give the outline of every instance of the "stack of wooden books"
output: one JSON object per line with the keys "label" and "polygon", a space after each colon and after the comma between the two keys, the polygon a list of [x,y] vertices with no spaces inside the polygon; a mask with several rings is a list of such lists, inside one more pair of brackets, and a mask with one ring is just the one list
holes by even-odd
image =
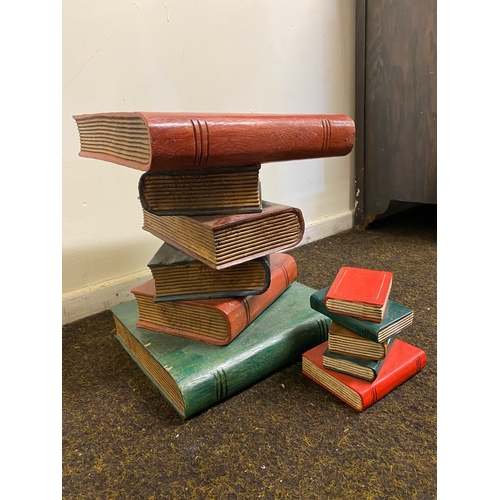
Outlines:
{"label": "stack of wooden books", "polygon": [[354,144],[354,123],[345,115],[201,115],[169,113],[103,113],[75,116],[80,136],[80,156],[112,162],[144,171],[138,185],[144,229],[161,240],[160,247],[147,264],[152,277],[132,290],[135,299],[111,308],[115,318],[117,337],[123,347],[183,419],[191,417],[293,361],[299,360],[303,352],[323,342],[327,337],[330,319],[309,307],[309,298],[315,290],[297,282],[297,266],[293,257],[281,251],[297,246],[304,234],[304,221],[300,209],[262,200],[259,175],[261,163],[349,154]]}
{"label": "stack of wooden books", "polygon": [[364,410],[421,370],[426,365],[426,355],[422,350],[398,338],[400,333],[412,325],[414,313],[410,308],[389,299],[393,276],[391,272],[349,267],[341,267],[331,286],[313,293],[310,298],[310,307],[332,320],[326,341],[310,349],[302,355],[302,370],[304,374],[358,411]]}

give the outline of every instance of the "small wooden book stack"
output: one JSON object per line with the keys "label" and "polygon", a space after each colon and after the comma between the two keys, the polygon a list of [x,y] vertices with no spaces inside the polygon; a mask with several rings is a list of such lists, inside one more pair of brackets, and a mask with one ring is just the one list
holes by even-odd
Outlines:
{"label": "small wooden book stack", "polygon": [[331,320],[310,308],[308,298],[314,290],[296,282],[297,266],[294,259],[282,251],[298,245],[304,235],[304,220],[300,209],[261,199],[260,174],[261,163],[345,155],[353,149],[355,131],[352,119],[343,115],[242,115],[155,113],[102,113],[75,116],[80,138],[80,156],[112,162],[143,171],[138,186],[143,218],[143,228],[161,241],[159,249],[147,262],[152,277],[132,290],[135,300],[111,308],[115,318],[118,339],[125,349],[182,418],[187,418],[213,405],[290,362],[298,360],[302,353],[326,340]]}
{"label": "small wooden book stack", "polygon": [[349,267],[341,267],[331,286],[313,293],[310,298],[310,307],[332,320],[327,341],[306,351],[302,357],[302,370],[304,374],[358,411],[363,411],[422,369],[426,363],[426,355],[422,350],[405,342],[397,337],[401,332],[411,326],[414,314],[411,309],[389,299],[393,276],[391,272]]}

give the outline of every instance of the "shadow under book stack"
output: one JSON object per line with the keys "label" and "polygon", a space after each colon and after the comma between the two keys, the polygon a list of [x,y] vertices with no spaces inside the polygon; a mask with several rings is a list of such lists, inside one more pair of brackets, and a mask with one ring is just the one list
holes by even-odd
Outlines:
{"label": "shadow under book stack", "polygon": [[345,115],[240,115],[157,113],[102,113],[75,116],[80,136],[80,156],[108,161],[143,171],[138,187],[143,216],[143,229],[160,239],[162,244],[147,264],[153,277],[132,290],[135,299],[111,308],[115,319],[117,340],[182,418],[189,418],[294,361],[307,350],[322,343],[327,337],[331,319],[309,307],[309,299],[314,290],[296,281],[297,265],[292,256],[281,252],[299,244],[304,234],[304,221],[300,209],[262,200],[259,175],[262,163],[290,160],[347,155],[354,145],[354,123]]}
{"label": "shadow under book stack", "polygon": [[310,298],[310,307],[332,320],[326,341],[310,349],[302,355],[302,370],[305,375],[358,411],[363,411],[421,370],[426,365],[426,356],[424,351],[398,338],[401,332],[412,325],[414,313],[410,308],[389,299],[393,276],[391,272],[347,267],[341,268],[331,286],[313,293]]}

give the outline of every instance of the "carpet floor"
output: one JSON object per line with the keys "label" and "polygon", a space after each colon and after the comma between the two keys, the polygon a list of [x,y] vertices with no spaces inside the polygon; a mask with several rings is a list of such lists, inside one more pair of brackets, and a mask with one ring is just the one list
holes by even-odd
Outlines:
{"label": "carpet floor", "polygon": [[340,266],[351,266],[387,270],[393,273],[392,299],[414,310],[414,323],[399,337],[427,352],[427,364],[422,371],[363,412],[358,413],[303,375],[299,360],[225,401],[186,421],[182,420],[155,388],[114,338],[114,322],[110,310],[63,326],[62,340],[63,407],[62,412],[62,497],[66,499],[303,499],[430,500],[437,496],[437,206],[422,205],[374,222],[364,230],[354,229],[290,250],[298,265],[298,281],[315,289],[329,287]]}

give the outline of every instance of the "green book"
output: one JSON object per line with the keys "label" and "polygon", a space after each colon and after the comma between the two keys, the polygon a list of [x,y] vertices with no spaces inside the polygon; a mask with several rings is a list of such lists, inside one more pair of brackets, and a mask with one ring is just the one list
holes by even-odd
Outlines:
{"label": "green book", "polygon": [[412,324],[414,315],[413,310],[403,305],[389,299],[385,314],[381,323],[376,323],[341,314],[329,312],[325,307],[324,300],[329,288],[329,286],[312,294],[310,298],[310,304],[311,308],[321,313],[337,323],[352,331],[364,337],[379,343],[386,341],[390,337],[397,335]]}
{"label": "green book", "polygon": [[331,320],[309,307],[309,298],[314,289],[294,281],[285,292],[251,323],[229,345],[219,346],[135,327],[138,317],[136,301],[132,300],[110,308],[115,318],[117,332],[116,337],[135,362],[182,418],[188,419],[295,361],[299,361],[304,352],[326,341]]}

